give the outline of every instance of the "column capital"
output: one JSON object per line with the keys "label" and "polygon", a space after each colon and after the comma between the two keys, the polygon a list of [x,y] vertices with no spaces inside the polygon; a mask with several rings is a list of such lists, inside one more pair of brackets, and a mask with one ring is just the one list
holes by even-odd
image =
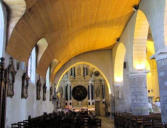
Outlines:
{"label": "column capital", "polygon": [[71,85],[71,82],[69,81],[65,82],[70,85]]}
{"label": "column capital", "polygon": [[89,84],[93,84],[94,83],[94,79],[92,78],[89,80]]}
{"label": "column capital", "polygon": [[131,77],[136,76],[142,76],[147,74],[149,72],[145,70],[141,70],[143,71],[136,71],[130,72],[127,74]]}
{"label": "column capital", "polygon": [[119,87],[123,85],[123,82],[114,82],[114,86],[117,87]]}
{"label": "column capital", "polygon": [[166,47],[162,49],[160,49],[150,58],[152,59],[156,59],[156,61],[161,61],[159,60],[167,59],[167,47]]}

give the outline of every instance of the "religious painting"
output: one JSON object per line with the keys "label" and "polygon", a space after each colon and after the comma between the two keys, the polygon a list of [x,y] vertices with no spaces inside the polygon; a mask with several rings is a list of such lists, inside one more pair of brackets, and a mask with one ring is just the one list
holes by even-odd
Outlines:
{"label": "religious painting", "polygon": [[5,71],[5,82],[7,89],[7,96],[9,97],[13,97],[14,95],[14,89],[15,77],[16,73],[13,62],[13,58],[10,57],[9,61],[9,65]]}
{"label": "religious painting", "polygon": [[47,86],[46,88],[46,83],[44,83],[43,86],[43,101],[46,101],[46,92]]}
{"label": "religious painting", "polygon": [[21,98],[23,98],[27,99],[28,95],[28,90],[29,82],[29,78],[27,74],[28,73],[23,73],[22,80],[22,87]]}
{"label": "religious painting", "polygon": [[72,91],[72,95],[75,100],[80,101],[84,100],[87,96],[87,91],[85,87],[81,85],[77,85],[79,86],[74,87]]}
{"label": "religious painting", "polygon": [[50,99],[49,97],[50,101],[52,101],[53,92],[53,88],[51,86],[50,89]]}
{"label": "religious painting", "polygon": [[41,99],[41,94],[40,96],[41,90],[41,82],[40,77],[38,81],[37,80],[36,89],[36,99],[39,100]]}

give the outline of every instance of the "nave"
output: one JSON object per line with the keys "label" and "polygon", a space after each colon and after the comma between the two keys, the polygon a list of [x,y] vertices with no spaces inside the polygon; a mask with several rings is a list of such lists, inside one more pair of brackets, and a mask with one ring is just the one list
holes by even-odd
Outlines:
{"label": "nave", "polygon": [[[134,128],[164,128],[167,124],[167,0],[0,0],[0,128],[23,127],[77,127],[97,127]],[[83,110],[88,112],[82,114]]]}

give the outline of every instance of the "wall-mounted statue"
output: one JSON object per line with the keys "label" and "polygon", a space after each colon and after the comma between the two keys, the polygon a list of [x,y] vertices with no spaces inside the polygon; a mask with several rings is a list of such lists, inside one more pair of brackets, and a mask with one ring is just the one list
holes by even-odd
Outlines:
{"label": "wall-mounted statue", "polygon": [[23,72],[22,81],[22,87],[21,98],[23,98],[27,99],[28,95],[28,90],[29,82],[29,78],[26,72],[24,74]]}
{"label": "wall-mounted statue", "polygon": [[37,80],[36,89],[36,99],[39,100],[40,100],[41,96],[40,94],[41,90],[41,82],[40,77],[38,81]]}
{"label": "wall-mounted statue", "polygon": [[4,75],[5,70],[4,67],[4,63],[5,59],[4,58],[0,58],[0,126],[1,128],[5,128],[5,123],[6,119],[5,115],[6,117],[6,89]]}
{"label": "wall-mounted statue", "polygon": [[44,83],[43,86],[43,101],[47,100],[46,99],[46,92],[47,86],[46,88],[46,83]]}
{"label": "wall-mounted statue", "polygon": [[12,97],[14,96],[14,85],[16,72],[14,66],[13,62],[13,58],[11,56],[9,60],[9,65],[5,71],[5,78],[6,80],[5,81],[7,89],[7,96]]}
{"label": "wall-mounted statue", "polygon": [[16,64],[16,69],[19,70],[20,68],[20,64],[19,60]]}
{"label": "wall-mounted statue", "polygon": [[100,98],[100,85],[98,84],[99,85],[95,85],[97,86],[96,91],[96,98]]}
{"label": "wall-mounted statue", "polygon": [[60,87],[60,97],[63,97],[63,87]]}
{"label": "wall-mounted statue", "polygon": [[52,101],[53,92],[53,88],[51,86],[50,89],[50,99],[49,97],[50,101]]}

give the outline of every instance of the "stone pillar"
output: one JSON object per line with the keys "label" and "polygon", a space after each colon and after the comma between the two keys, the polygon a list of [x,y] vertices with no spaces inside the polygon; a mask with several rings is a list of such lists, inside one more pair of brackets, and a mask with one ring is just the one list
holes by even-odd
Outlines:
{"label": "stone pillar", "polygon": [[71,98],[72,93],[71,90],[71,82],[69,81],[67,81],[67,85],[68,85],[67,89],[67,93],[68,97],[67,105],[71,106],[72,103]]}
{"label": "stone pillar", "polygon": [[89,83],[88,87],[89,93],[88,91],[89,95],[88,93],[89,97],[88,102],[89,102],[91,106],[92,102],[91,104],[91,86],[92,82],[90,80]]}
{"label": "stone pillar", "polygon": [[156,58],[157,64],[158,74],[159,82],[160,98],[161,110],[162,122],[165,124],[167,124],[167,50],[163,51],[163,50],[159,51],[154,55],[155,60]]}
{"label": "stone pillar", "polygon": [[94,101],[94,93],[93,94],[92,96],[92,92],[95,92],[94,91],[92,87],[93,85],[94,87],[94,79],[92,77],[89,82],[89,90],[90,98],[89,102],[90,100],[90,105],[92,105]]}
{"label": "stone pillar", "polygon": [[135,115],[147,115],[149,114],[148,101],[147,89],[146,84],[146,72],[142,71],[139,71],[135,72],[131,72],[129,75],[130,93],[131,91],[131,112]]}
{"label": "stone pillar", "polygon": [[123,83],[121,82],[117,83],[115,83],[114,86],[114,98],[115,108],[115,112],[124,112],[124,100],[122,90]]}

